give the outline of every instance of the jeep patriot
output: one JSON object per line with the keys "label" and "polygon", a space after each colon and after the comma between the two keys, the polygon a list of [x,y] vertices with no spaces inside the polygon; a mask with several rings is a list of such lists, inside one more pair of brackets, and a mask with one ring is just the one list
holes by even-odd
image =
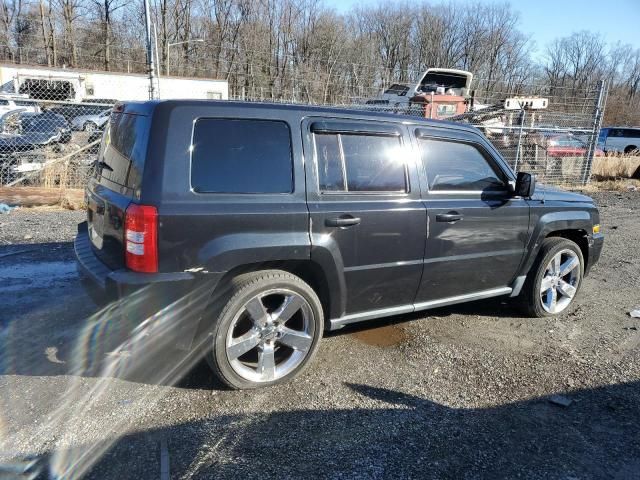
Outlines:
{"label": "jeep patriot", "polygon": [[181,100],[117,104],[105,129],[94,174],[86,187],[87,221],[79,226],[74,248],[83,278],[119,304],[130,322],[161,314],[176,325],[171,332],[179,348],[202,351],[218,378],[231,388],[254,388],[286,381],[299,374],[312,359],[324,331],[356,322],[492,297],[506,296],[532,317],[555,316],[571,309],[583,279],[599,258],[603,243],[597,208],[589,197],[535,184],[535,177],[523,172],[516,175],[478,129],[464,125],[385,113],[304,106],[218,101]]}

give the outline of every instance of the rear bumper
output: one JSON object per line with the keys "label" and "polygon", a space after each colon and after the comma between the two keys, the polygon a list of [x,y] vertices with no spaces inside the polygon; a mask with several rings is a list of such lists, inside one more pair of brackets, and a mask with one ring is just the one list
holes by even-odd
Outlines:
{"label": "rear bumper", "polygon": [[205,309],[209,302],[212,293],[223,274],[219,273],[196,274],[189,272],[161,273],[150,274],[134,272],[122,269],[112,270],[97,257],[92,248],[87,229],[87,222],[78,225],[78,231],[74,243],[78,269],[83,281],[83,285],[90,295],[99,302],[111,302],[114,308],[103,310],[110,315],[115,315],[130,325],[138,325],[151,318],[168,323],[166,330],[176,335],[176,344],[181,348],[189,349]]}
{"label": "rear bumper", "polygon": [[594,234],[589,237],[589,253],[585,270],[585,275],[588,274],[592,266],[596,264],[599,261],[604,243],[604,237],[603,233]]}
{"label": "rear bumper", "polygon": [[104,292],[109,301],[123,298],[146,286],[168,284],[180,291],[186,288],[191,288],[195,278],[194,274],[188,272],[147,274],[129,271],[124,269],[112,270],[99,259],[93,251],[88,233],[87,222],[78,225],[78,233],[74,242],[74,248],[80,273],[91,281]]}

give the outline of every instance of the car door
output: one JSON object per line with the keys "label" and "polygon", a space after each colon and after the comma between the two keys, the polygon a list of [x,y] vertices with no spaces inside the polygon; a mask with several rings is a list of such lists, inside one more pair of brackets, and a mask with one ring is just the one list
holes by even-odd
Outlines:
{"label": "car door", "polygon": [[512,195],[509,183],[514,181],[513,175],[491,147],[482,141],[481,137],[470,132],[461,132],[444,137],[440,129],[423,129],[416,130],[416,139],[421,159],[421,172],[424,176],[424,202],[427,212],[427,233],[423,274],[416,300],[416,304],[465,295],[484,296],[499,292],[506,293],[514,280],[521,262],[529,233],[529,206],[526,200]]}
{"label": "car door", "polygon": [[407,141],[408,131],[400,124],[356,120],[312,118],[303,122],[305,158],[314,160],[306,162],[307,200],[310,213],[312,250],[311,257],[320,262],[329,251],[344,282],[342,305],[338,309],[338,316],[361,320],[360,313],[400,307],[397,312],[412,310],[412,303],[420,281],[426,229],[426,212],[420,197],[417,168]]}
{"label": "car door", "polygon": [[640,149],[640,130],[627,128],[622,130],[623,140],[624,147],[622,147],[622,151],[627,154],[635,154],[634,151]]}

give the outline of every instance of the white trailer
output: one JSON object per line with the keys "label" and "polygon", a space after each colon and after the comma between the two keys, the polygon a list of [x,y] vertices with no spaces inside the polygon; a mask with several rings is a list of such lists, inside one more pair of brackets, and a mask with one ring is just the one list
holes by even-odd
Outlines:
{"label": "white trailer", "polygon": [[[0,64],[0,88],[1,92],[27,94],[30,98],[42,100],[84,102],[98,102],[108,100],[149,100],[149,78],[143,74],[133,74],[35,66],[22,66],[10,64]],[[159,82],[159,98],[164,99],[228,99],[228,82],[223,80],[177,77],[160,77]]]}

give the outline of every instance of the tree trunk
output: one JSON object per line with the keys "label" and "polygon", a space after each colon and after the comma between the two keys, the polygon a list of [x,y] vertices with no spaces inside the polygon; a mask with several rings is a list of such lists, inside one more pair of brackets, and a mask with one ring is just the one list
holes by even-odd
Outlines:
{"label": "tree trunk", "polygon": [[53,66],[57,66],[57,47],[56,43],[54,26],[53,21],[53,11],[52,0],[49,0],[48,13],[49,32]]}
{"label": "tree trunk", "polygon": [[47,34],[46,29],[43,0],[41,0],[39,4],[40,17],[41,23],[41,29],[43,45],[46,54],[47,64],[50,68],[52,65],[49,44],[49,38]]}
{"label": "tree trunk", "polygon": [[104,67],[105,71],[110,71],[110,7],[109,0],[104,0],[105,15],[103,31],[104,37]]}
{"label": "tree trunk", "polygon": [[[169,63],[167,52],[167,46],[169,42],[168,36],[167,13],[168,9],[167,0],[162,0],[160,9],[161,19],[161,60],[165,67],[165,75],[169,74]],[[158,70],[160,70],[160,66],[158,66]]]}

